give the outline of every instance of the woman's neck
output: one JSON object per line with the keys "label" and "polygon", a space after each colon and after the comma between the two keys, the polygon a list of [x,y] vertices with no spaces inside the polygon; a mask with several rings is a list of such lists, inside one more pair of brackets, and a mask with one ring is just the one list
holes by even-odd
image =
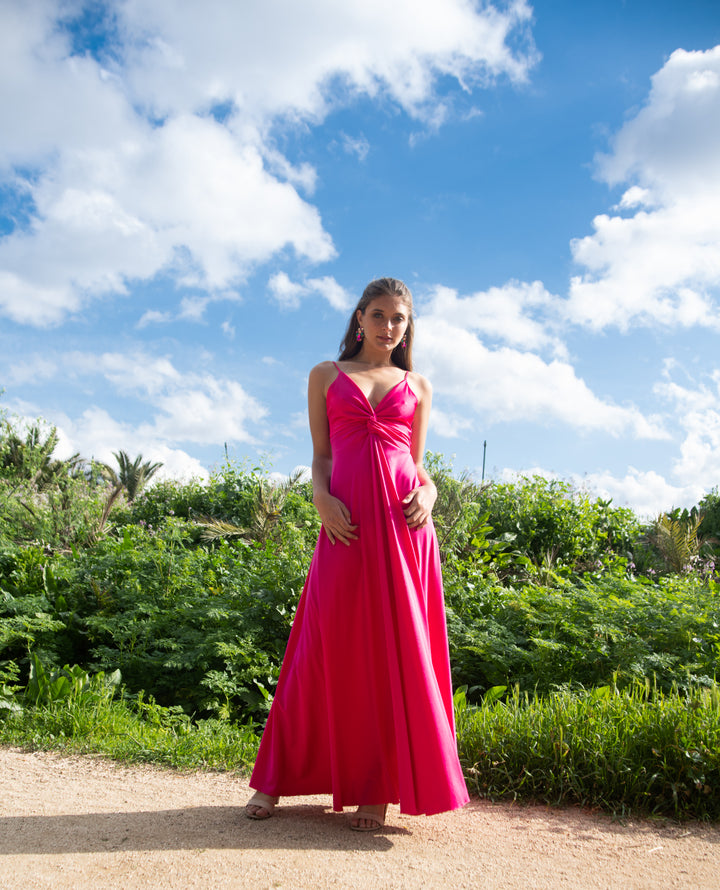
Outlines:
{"label": "woman's neck", "polygon": [[390,367],[396,367],[389,356],[374,357],[364,356],[362,352],[347,361],[355,362],[355,363],[367,365],[371,369]]}

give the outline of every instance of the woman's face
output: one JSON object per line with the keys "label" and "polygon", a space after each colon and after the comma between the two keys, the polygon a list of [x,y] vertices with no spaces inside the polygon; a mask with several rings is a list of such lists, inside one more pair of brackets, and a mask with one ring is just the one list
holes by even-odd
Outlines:
{"label": "woman's face", "polygon": [[357,320],[364,330],[365,336],[365,343],[369,346],[390,352],[399,345],[408,326],[410,310],[407,303],[400,297],[392,295],[385,295],[375,298],[369,303],[364,313],[357,309]]}

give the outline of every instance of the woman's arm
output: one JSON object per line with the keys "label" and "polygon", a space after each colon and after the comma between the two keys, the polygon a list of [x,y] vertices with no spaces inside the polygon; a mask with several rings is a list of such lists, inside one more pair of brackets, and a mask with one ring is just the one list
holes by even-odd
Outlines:
{"label": "woman's arm", "polygon": [[430,518],[432,509],[437,498],[437,489],[424,467],[423,458],[432,398],[432,388],[429,382],[419,374],[412,374],[410,382],[418,400],[413,422],[411,446],[411,453],[415,463],[420,484],[403,499],[405,517],[410,528],[423,528]]}
{"label": "woman's arm", "polygon": [[352,524],[349,510],[340,500],[331,495],[329,490],[332,466],[332,454],[327,416],[326,398],[327,390],[333,378],[334,366],[327,362],[314,367],[309,375],[308,394],[308,415],[313,447],[312,476],[313,492],[313,502],[319,514],[329,540],[333,545],[336,539],[347,545],[358,537],[354,532],[357,526]]}

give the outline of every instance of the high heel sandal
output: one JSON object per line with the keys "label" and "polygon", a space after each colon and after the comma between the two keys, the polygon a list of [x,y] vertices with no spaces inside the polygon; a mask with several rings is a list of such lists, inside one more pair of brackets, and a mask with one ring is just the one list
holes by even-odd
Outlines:
{"label": "high heel sandal", "polygon": [[[385,803],[382,813],[375,812],[365,809],[361,805],[353,815],[350,824],[350,829],[355,831],[366,832],[376,831],[384,827],[388,805]],[[356,821],[359,822],[361,820],[376,823],[365,827],[358,824],[352,824]]]}
{"label": "high heel sandal", "polygon": [[[260,821],[270,818],[273,815],[275,807],[278,802],[279,798],[270,796],[261,792],[255,792],[245,806],[245,814],[247,818]],[[260,810],[265,810],[264,815],[257,812],[253,813],[249,811],[248,807],[254,807]]]}

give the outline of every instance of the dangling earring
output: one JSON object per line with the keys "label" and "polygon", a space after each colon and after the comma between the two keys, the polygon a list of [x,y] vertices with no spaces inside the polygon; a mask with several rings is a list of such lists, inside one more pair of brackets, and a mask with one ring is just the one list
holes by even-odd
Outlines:
{"label": "dangling earring", "polygon": [[405,349],[407,348],[407,343],[406,334],[404,334],[402,339],[401,344],[402,348]]}
{"label": "dangling earring", "polygon": [[359,325],[357,332],[356,339],[358,343],[362,342],[362,341],[364,337],[364,332],[363,328]]}

